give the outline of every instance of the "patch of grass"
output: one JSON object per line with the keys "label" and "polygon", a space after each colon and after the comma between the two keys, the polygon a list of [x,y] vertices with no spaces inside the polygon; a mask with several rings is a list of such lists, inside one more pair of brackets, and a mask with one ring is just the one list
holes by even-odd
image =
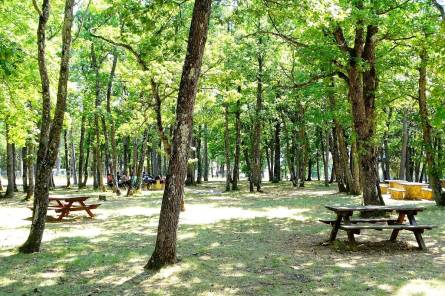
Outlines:
{"label": "patch of grass", "polygon": [[[395,244],[386,243],[390,232],[369,231],[357,237],[358,244],[352,249],[346,241],[346,234],[340,231],[338,241],[328,246],[320,244],[329,237],[330,227],[317,221],[321,218],[328,218],[333,215],[323,207],[327,204],[359,204],[361,198],[337,194],[334,188],[326,188],[315,182],[302,189],[297,189],[287,184],[265,184],[263,193],[249,193],[245,183],[239,192],[223,193],[223,183],[211,182],[186,190],[186,212],[181,213],[178,240],[179,263],[156,272],[147,272],[142,269],[154,248],[162,192],[143,192],[137,196],[118,198],[107,192],[107,199],[97,211],[97,218],[90,220],[80,213],[72,220],[60,223],[47,223],[42,253],[28,255],[18,254],[15,249],[27,238],[29,223],[22,220],[31,214],[23,201],[0,201],[0,214],[12,211],[18,214],[8,217],[8,223],[0,223],[0,295],[361,295],[408,295],[440,293],[445,287],[445,235],[443,211],[428,203],[427,210],[417,216],[420,222],[438,224],[438,228],[424,234],[429,252],[417,252],[414,236],[408,232],[401,232],[399,242]],[[60,194],[79,194],[74,190],[58,190]],[[100,194],[87,189],[83,193],[96,195]],[[1,236],[13,233],[15,239]]]}

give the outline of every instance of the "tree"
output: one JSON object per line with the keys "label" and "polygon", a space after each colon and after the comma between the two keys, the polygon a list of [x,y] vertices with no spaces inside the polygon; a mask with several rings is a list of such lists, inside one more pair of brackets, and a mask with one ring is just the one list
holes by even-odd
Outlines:
{"label": "tree", "polygon": [[31,253],[39,251],[43,235],[48,205],[49,184],[53,167],[56,161],[65,112],[67,95],[67,86],[69,74],[69,64],[71,44],[71,32],[73,20],[73,16],[74,0],[66,0],[65,4],[63,25],[62,28],[62,49],[57,94],[57,100],[53,118],[51,121],[51,106],[50,85],[46,63],[45,53],[46,33],[46,28],[50,13],[50,5],[49,0],[44,0],[40,9],[36,8],[39,14],[39,23],[37,31],[37,37],[39,70],[41,78],[42,90],[42,109],[41,128],[37,158],[35,196],[34,201],[32,222],[29,236],[27,240],[18,250],[23,253]]}
{"label": "tree", "polygon": [[159,222],[155,249],[145,268],[150,269],[158,269],[167,264],[172,264],[176,262],[176,246],[177,230],[180,208],[180,203],[183,197],[184,183],[187,167],[187,158],[190,140],[192,133],[193,110],[207,35],[211,8],[211,0],[195,0],[188,41],[187,52],[184,63],[181,80],[177,103],[176,114],[176,122],[173,134],[172,148],[166,182],[166,186],[163,197]]}

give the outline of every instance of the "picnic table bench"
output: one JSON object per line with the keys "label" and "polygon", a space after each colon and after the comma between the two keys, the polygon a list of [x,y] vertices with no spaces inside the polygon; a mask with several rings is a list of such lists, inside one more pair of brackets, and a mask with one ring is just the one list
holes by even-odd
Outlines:
{"label": "picnic table bench", "polygon": [[[416,213],[423,211],[425,207],[417,206],[406,206],[402,205],[386,206],[344,206],[328,205],[326,208],[336,213],[336,219],[323,219],[319,222],[330,224],[332,228],[329,241],[335,241],[339,229],[343,230],[347,232],[349,242],[355,244],[355,234],[360,234],[360,231],[369,229],[376,230],[392,229],[392,233],[390,237],[390,241],[396,241],[399,231],[404,230],[412,231],[414,234],[420,249],[427,250],[421,234],[425,231],[437,227],[434,225],[427,225],[417,224],[415,217]],[[398,213],[398,218],[359,218],[351,219],[354,212],[380,213],[383,212],[394,212]],[[407,217],[409,223],[405,223],[405,218]]]}
{"label": "picnic table bench", "polygon": [[[70,214],[70,212],[77,211],[86,211],[91,218],[94,217],[92,210],[100,206],[102,204],[85,204],[85,201],[91,197],[88,196],[49,196],[49,203],[48,210],[53,210],[60,215],[55,220],[61,221],[62,219]],[[32,206],[30,209],[33,210]]]}

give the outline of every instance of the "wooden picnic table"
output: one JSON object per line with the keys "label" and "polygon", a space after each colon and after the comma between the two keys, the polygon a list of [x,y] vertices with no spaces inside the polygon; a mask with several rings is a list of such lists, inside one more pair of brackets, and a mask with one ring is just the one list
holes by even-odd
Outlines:
{"label": "wooden picnic table", "polygon": [[[320,220],[321,222],[332,225],[332,228],[329,241],[335,241],[339,229],[346,231],[348,236],[350,243],[355,244],[355,234],[360,234],[360,230],[370,229],[379,230],[388,229],[392,229],[392,233],[390,237],[390,241],[395,241],[400,230],[408,230],[413,232],[420,249],[425,250],[427,249],[423,240],[422,235],[425,229],[431,229],[437,226],[433,225],[418,225],[414,216],[419,212],[423,211],[424,207],[419,206],[407,205],[364,206],[346,205],[342,206],[338,205],[328,205],[326,208],[336,213],[336,220]],[[396,218],[358,218],[352,219],[353,213],[356,212],[378,213],[385,212],[396,212],[399,216]],[[408,219],[408,223],[405,223],[406,216]]]}
{"label": "wooden picnic table", "polygon": [[[91,218],[95,216],[91,211],[101,205],[99,204],[85,204],[85,201],[91,197],[88,196],[81,195],[77,196],[49,196],[49,200],[50,204],[48,209],[54,210],[56,213],[60,213],[56,220],[61,220],[65,217],[69,215],[73,211],[86,211]],[[51,201],[53,203],[51,206]]]}

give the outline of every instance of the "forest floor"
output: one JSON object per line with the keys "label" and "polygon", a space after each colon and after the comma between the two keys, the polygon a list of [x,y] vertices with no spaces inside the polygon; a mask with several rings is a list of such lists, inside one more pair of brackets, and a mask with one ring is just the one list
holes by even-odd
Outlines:
{"label": "forest floor", "polygon": [[[358,246],[352,249],[347,243],[345,233],[340,232],[338,241],[328,247],[321,244],[329,238],[330,226],[318,222],[318,218],[329,218],[333,215],[323,207],[327,204],[360,204],[360,198],[338,194],[333,186],[326,188],[316,182],[307,184],[305,189],[294,189],[288,184],[265,184],[263,193],[250,194],[244,186],[240,192],[223,193],[223,182],[213,182],[186,189],[186,211],[181,213],[178,240],[179,263],[156,272],[147,272],[142,269],[154,249],[162,192],[145,191],[138,196],[116,198],[109,192],[107,200],[94,212],[98,215],[93,219],[86,218],[85,213],[79,213],[63,222],[47,223],[41,253],[27,255],[17,254],[17,247],[26,240],[29,229],[31,211],[26,207],[31,204],[20,201],[20,197],[13,200],[0,200],[0,295],[405,295],[443,295],[445,288],[445,214],[431,202],[423,202],[428,209],[418,214],[418,221],[439,225],[436,229],[426,232],[424,236],[428,252],[418,251],[413,233],[401,232],[398,243],[392,244],[384,241],[391,235],[388,231],[370,231],[357,237]],[[79,194],[75,189],[58,193]],[[86,190],[82,192],[96,195],[100,193]]]}

